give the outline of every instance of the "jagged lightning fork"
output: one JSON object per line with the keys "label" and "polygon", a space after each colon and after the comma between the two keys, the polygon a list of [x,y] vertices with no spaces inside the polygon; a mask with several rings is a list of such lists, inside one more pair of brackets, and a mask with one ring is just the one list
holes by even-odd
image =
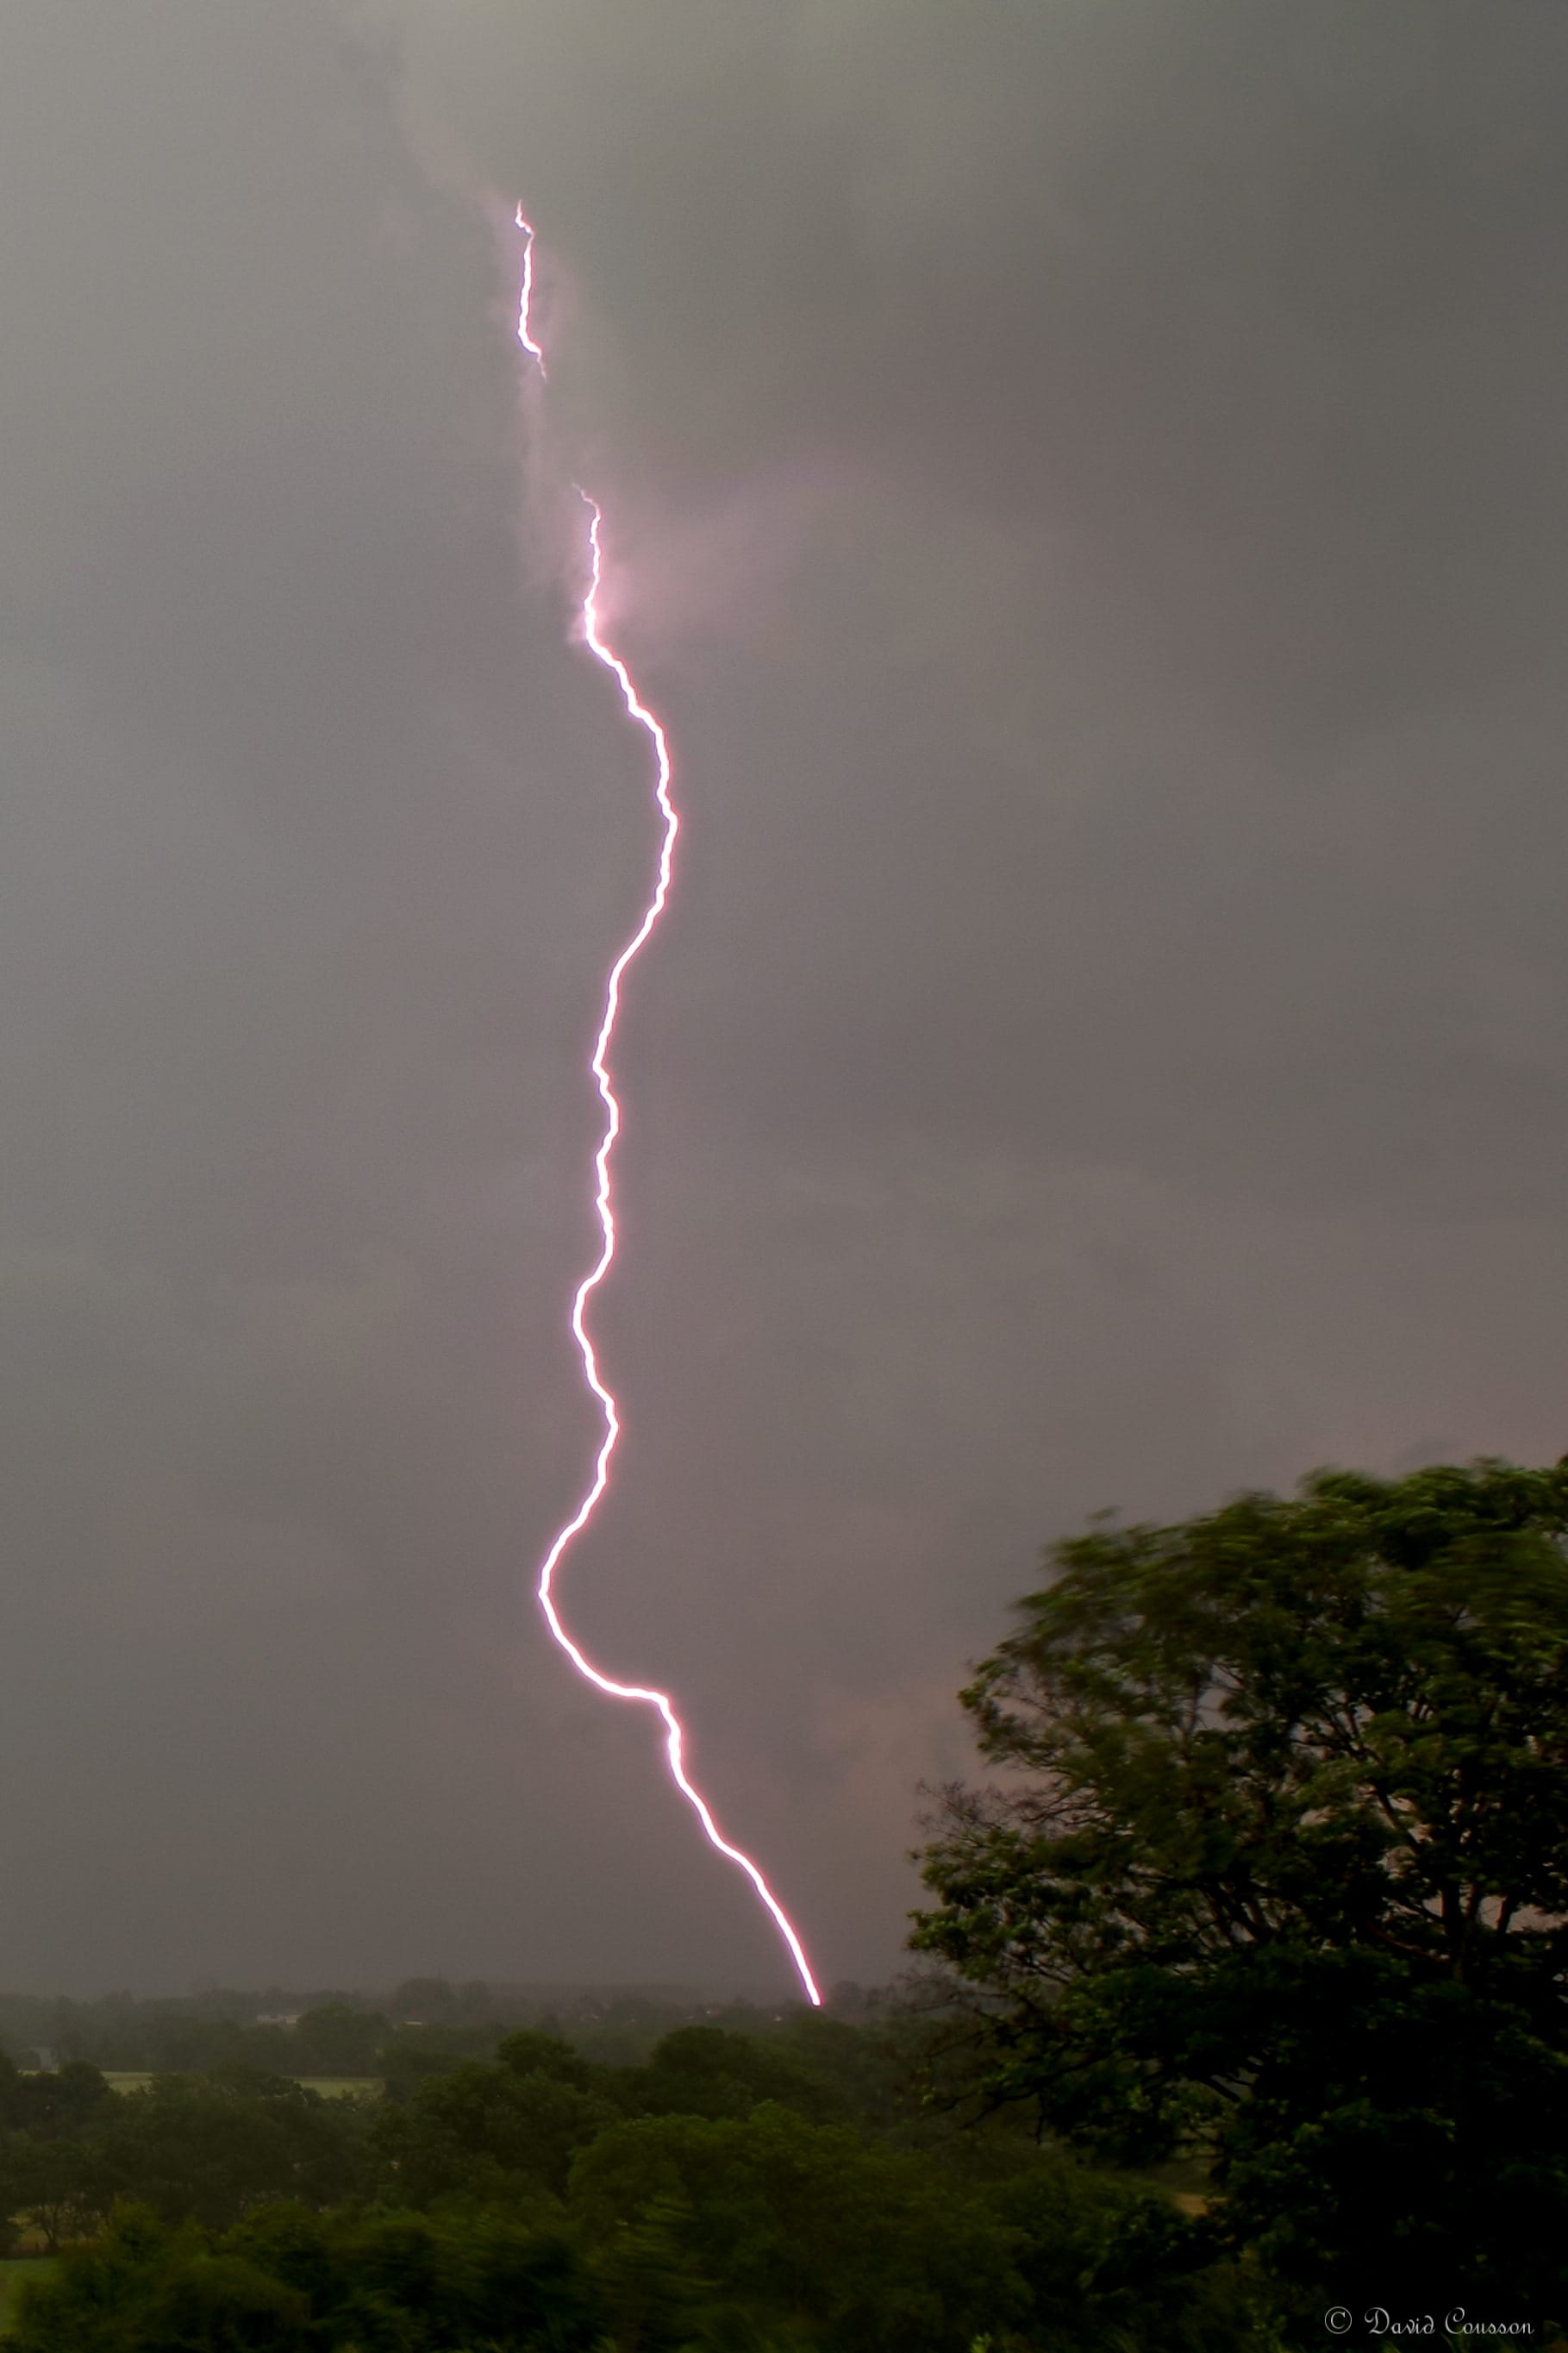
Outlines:
{"label": "jagged lightning fork", "polygon": [[[685,1732],[668,1694],[617,1682],[595,1667],[563,1626],[553,1598],[553,1576],[566,1551],[588,1524],[605,1491],[621,1426],[616,1400],[602,1377],[586,1319],[588,1303],[608,1272],[616,1255],[616,1237],[610,1167],[623,1117],[606,1061],[619,1012],[623,977],[658,924],[668,897],[680,819],[672,797],[672,762],[664,727],[639,695],[626,665],[602,636],[597,602],[602,580],[601,512],[592,496],[575,485],[587,512],[588,583],[580,609],[584,639],[591,653],[615,679],[628,717],[649,739],[655,764],[655,799],[662,827],[654,888],[639,924],[608,970],[600,1023],[590,1066],[604,1110],[605,1126],[594,1159],[595,1208],[602,1236],[599,1258],[574,1292],[569,1322],[586,1380],[603,1415],[604,1430],[591,1482],[574,1514],[556,1535],[540,1567],[536,1592],[551,1634],[581,1675],[609,1697],[643,1704],[658,1712],[665,1727],[667,1758],[673,1781],[693,1809],[710,1845],[747,1876],[786,1944],[809,2002],[820,2007],[821,1998],[800,1936],[755,1861],[722,1837],[706,1800],[689,1778],[684,1762]],[[524,239],[517,337],[544,378],[545,357],[531,328],[534,232],[520,205],[514,219]]]}

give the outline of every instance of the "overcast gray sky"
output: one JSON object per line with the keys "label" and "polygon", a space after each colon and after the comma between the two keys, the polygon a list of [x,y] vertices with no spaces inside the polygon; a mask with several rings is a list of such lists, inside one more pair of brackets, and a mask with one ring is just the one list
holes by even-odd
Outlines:
{"label": "overcast gray sky", "polygon": [[[1568,606],[1568,16],[1534,0],[3,0],[0,93],[0,1983],[45,1989],[471,1976],[787,1982],[776,1940],[663,1782],[649,1731],[575,1685],[533,1615],[533,1568],[595,1441],[562,1329],[564,1297],[590,1251],[584,1054],[604,963],[636,914],[650,846],[642,746],[571,635],[564,479],[577,468],[607,506],[615,622],[673,733],[689,827],[671,921],[638,972],[622,1030],[624,1261],[598,1323],[628,1421],[617,1490],[561,1590],[605,1663],[676,1687],[721,1818],[766,1862],[828,1980],[896,1967],[919,1782],[963,1760],[953,1693],[1052,1537],[1099,1507],[1173,1515],[1333,1460],[1387,1469],[1486,1451],[1551,1460],[1568,1444],[1568,930],[1563,922]],[[537,222],[554,367],[547,421],[512,343],[516,258],[496,226],[520,196]]]}

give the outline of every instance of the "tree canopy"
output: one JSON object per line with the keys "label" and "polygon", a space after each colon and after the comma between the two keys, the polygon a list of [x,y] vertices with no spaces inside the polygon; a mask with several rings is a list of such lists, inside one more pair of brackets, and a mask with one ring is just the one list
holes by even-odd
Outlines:
{"label": "tree canopy", "polygon": [[442,2221],[412,2214],[317,2214],[299,2206],[273,2205],[216,2242],[193,2226],[171,2227],[142,2208],[123,2208],[97,2243],[68,2257],[58,2274],[24,2294],[13,2339],[17,2353],[591,2353],[605,2341],[607,2307],[584,2261],[559,2236],[530,2231],[498,2216]]}
{"label": "tree canopy", "polygon": [[540,2031],[504,2039],[494,2063],[465,2063],[397,2100],[334,2099],[261,2073],[170,2079],[98,2105],[77,2136],[0,2135],[0,2201],[64,2252],[19,2289],[20,2353],[234,2353],[241,2346],[283,2353],[479,2353],[481,2347],[644,2353],[965,2353],[978,2336],[1022,2353],[1118,2353],[1146,2340],[1184,2353],[1278,2353],[1260,2298],[1195,2224],[1147,2185],[1110,2179],[1009,2129],[967,2133],[930,2114],[915,2147],[903,2113],[884,2131],[888,2077],[909,2054],[908,2021],[878,2056],[883,2031],[805,2018],[751,2038],[710,2027],[668,2036],[647,2068],[603,2067]]}
{"label": "tree canopy", "polygon": [[1048,2128],[1127,2158],[1193,2146],[1213,2157],[1215,2222],[1285,2277],[1386,2305],[1447,2280],[1469,2298],[1568,2311],[1568,1463],[1538,1472],[1490,1461],[1393,1480],[1321,1473],[1292,1499],[1256,1493],[1177,1526],[1096,1527],[1050,1550],[1051,1581],[1019,1605],[1019,1624],[963,1694],[999,1786],[948,1790],[922,1862],[936,1905],[918,1916],[914,1941],[966,1988],[988,2097],[1033,2101]]}

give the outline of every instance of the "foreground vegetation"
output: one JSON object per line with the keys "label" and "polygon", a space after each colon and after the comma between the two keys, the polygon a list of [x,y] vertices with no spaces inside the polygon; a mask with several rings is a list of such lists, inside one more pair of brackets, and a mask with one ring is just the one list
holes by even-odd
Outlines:
{"label": "foreground vegetation", "polygon": [[55,2264],[47,2259],[24,2262],[0,2258],[0,2335],[5,2332],[14,2310],[17,2293],[23,2282],[29,2280],[38,2284],[54,2271]]}
{"label": "foreground vegetation", "polygon": [[1053,1550],[1051,1583],[1019,1607],[1020,1625],[963,1694],[986,1755],[1008,1772],[1005,1792],[950,1791],[924,1874],[939,1903],[918,1921],[915,1942],[968,1991],[966,2054],[993,2098],[1026,2102],[1049,2131],[1121,2160],[1196,2147],[1212,2164],[1211,2221],[1221,2243],[1258,2257],[1301,2310],[1467,2311],[1545,2328],[1568,2317],[1568,1462],[1538,1473],[1491,1461],[1388,1482],[1346,1473],[1315,1478],[1294,1501],[1256,1494],[1180,1527],[1098,1530]]}
{"label": "foreground vegetation", "polygon": [[0,2105],[16,2119],[0,2152],[0,2200],[68,2251],[54,2276],[22,2296],[13,2340],[21,2353],[128,2353],[177,2347],[472,2348],[784,2345],[839,2348],[966,2348],[976,2335],[1016,2331],[1032,2347],[1113,2348],[1132,2339],[1217,2349],[1261,2345],[1258,2285],[1209,2245],[1204,2226],[1150,2188],[1104,2177],[1005,2125],[973,2133],[921,2106],[917,2056],[922,2031],[905,2020],[868,2027],[804,2015],[761,2035],[694,2025],[663,2038],[642,2067],[606,2068],[544,2032],[513,2033],[489,2062],[460,2061],[373,2104],[328,2099],[288,2080],[240,2070],[171,2078],[118,2095],[83,2062],[47,2077],[0,2073]]}
{"label": "foreground vegetation", "polygon": [[[1324,2343],[1324,2309],[1347,2307],[1349,2344],[1393,2343],[1362,2316],[1468,2313],[1538,2346],[1557,2342],[1568,2301],[1568,1475],[1486,1465],[1395,1482],[1324,1478],[1293,1502],[1253,1496],[1177,1529],[1100,1529],[1051,1555],[1051,1578],[964,1696],[1005,1789],[947,1792],[924,1862],[933,1902],[914,1938],[937,1967],[896,2010],[737,2015],[655,2035],[634,2018],[509,2031],[469,1995],[416,2027],[345,2002],[321,2004],[291,2024],[206,2020],[229,2055],[118,2094],[87,2057],[31,2075],[0,2062],[0,2205],[60,2260],[16,2298],[16,2353],[1289,2353]],[[284,2063],[332,2058],[368,2094],[344,2100],[234,2052],[255,2031]],[[122,2057],[135,2040],[122,2015],[109,2039]]]}

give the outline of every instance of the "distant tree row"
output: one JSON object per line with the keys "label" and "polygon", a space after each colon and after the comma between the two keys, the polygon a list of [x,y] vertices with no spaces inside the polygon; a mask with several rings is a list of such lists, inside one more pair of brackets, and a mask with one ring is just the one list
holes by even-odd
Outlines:
{"label": "distant tree row", "polygon": [[[28,2069],[82,2060],[110,2073],[201,2072],[237,2064],[299,2075],[372,2077],[388,2073],[386,2055],[413,2037],[428,2049],[469,2056],[486,2056],[508,2031],[545,2025],[607,2063],[634,2063],[664,2034],[684,2023],[706,2019],[743,2028],[764,2025],[772,2015],[742,2002],[721,2005],[704,1998],[563,1989],[546,2003],[527,1993],[429,1978],[405,1980],[383,2003],[346,1995],[303,1998],[278,1989],[248,1993],[219,1990],[179,1999],[140,2000],[121,1994],[88,2001],[0,1994],[0,2052]],[[835,2003],[847,2016],[864,2006],[858,1988],[846,1988]]]}

